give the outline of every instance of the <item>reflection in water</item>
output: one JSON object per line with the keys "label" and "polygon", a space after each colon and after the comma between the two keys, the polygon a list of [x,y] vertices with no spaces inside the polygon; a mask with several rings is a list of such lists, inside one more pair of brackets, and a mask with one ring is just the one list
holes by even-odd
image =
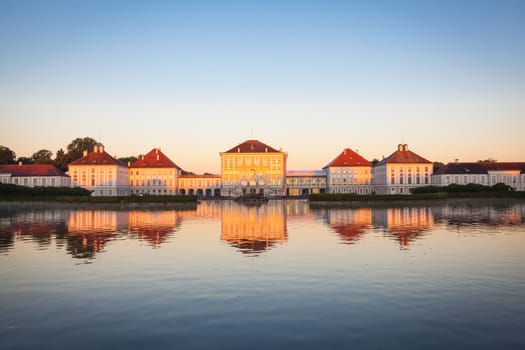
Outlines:
{"label": "reflection in water", "polygon": [[421,237],[424,233],[433,229],[434,225],[433,213],[430,207],[407,207],[403,208],[377,208],[373,210],[373,219],[374,225],[379,226],[384,228],[386,234],[399,242],[402,248],[407,249],[412,242]]}
{"label": "reflection in water", "polygon": [[436,221],[444,221],[450,226],[459,229],[464,227],[468,229],[475,229],[479,226],[488,226],[492,227],[520,225],[525,222],[525,206],[508,203],[495,205],[480,206],[464,205],[452,205],[433,208],[433,213]]}
{"label": "reflection in water", "polygon": [[343,242],[349,244],[354,244],[371,228],[372,222],[372,209],[368,208],[362,208],[349,210],[341,209],[333,209],[326,210],[326,221],[329,227],[338,234]]}
{"label": "reflection in water", "polygon": [[269,205],[257,206],[249,206],[239,205],[234,202],[225,202],[222,207],[221,226],[221,240],[226,241],[243,253],[256,254],[271,248],[275,243],[282,243],[287,240],[286,221],[286,216],[282,202],[273,202]]}
{"label": "reflection in water", "polygon": [[71,212],[67,221],[68,234],[67,241],[67,250],[74,258],[93,258],[95,254],[104,251],[105,244],[116,237],[119,231],[125,227],[126,213],[124,212],[93,210],[81,210]]}
{"label": "reflection in water", "polygon": [[180,224],[182,219],[178,211],[139,211],[135,210],[129,212],[128,227],[130,234],[139,236],[138,237],[142,240],[148,241],[153,247],[158,248],[161,244],[167,240],[170,235],[176,231]]}
{"label": "reflection in water", "polygon": [[398,242],[402,249],[408,249],[414,241],[433,231],[436,224],[464,232],[486,230],[491,228],[523,225],[525,216],[525,205],[521,203],[495,202],[478,204],[460,201],[441,205],[386,208],[366,208],[350,209],[330,208],[310,210],[307,201],[294,200],[290,201],[273,200],[268,203],[257,207],[243,206],[231,201],[213,201],[201,203],[196,210],[179,211],[173,210],[95,210],[27,209],[0,208],[0,253],[7,253],[20,241],[29,240],[37,244],[40,249],[47,249],[55,244],[57,248],[66,247],[66,251],[76,258],[94,258],[97,253],[104,252],[108,243],[118,238],[138,239],[155,248],[161,247],[181,228],[184,220],[220,220],[220,238],[243,253],[256,255],[288,240],[288,221],[322,220],[331,230],[337,233],[343,243],[354,244],[365,238],[368,232],[382,230],[385,236]]}

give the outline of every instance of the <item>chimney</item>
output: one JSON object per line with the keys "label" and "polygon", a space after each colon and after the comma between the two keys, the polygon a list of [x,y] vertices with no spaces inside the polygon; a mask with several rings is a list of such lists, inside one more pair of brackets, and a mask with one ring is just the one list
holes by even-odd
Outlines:
{"label": "chimney", "polygon": [[240,153],[240,147],[238,147],[238,153]]}
{"label": "chimney", "polygon": [[144,159],[144,155],[141,154],[140,157],[141,161],[142,160]]}
{"label": "chimney", "polygon": [[84,149],[83,154],[84,157],[87,156],[88,152],[89,151],[85,150]]}
{"label": "chimney", "polygon": [[18,164],[20,166],[22,166],[22,161],[19,161]]}
{"label": "chimney", "polygon": [[158,162],[160,159],[158,152],[156,156]]}
{"label": "chimney", "polygon": [[99,144],[99,151],[100,153],[104,152],[104,146],[101,144]]}
{"label": "chimney", "polygon": [[155,151],[158,156],[159,149],[157,148],[156,147]]}
{"label": "chimney", "polygon": [[402,144],[398,144],[398,151],[402,151],[403,149],[403,145]]}
{"label": "chimney", "polygon": [[265,148],[265,152],[268,152],[268,148],[266,146]]}
{"label": "chimney", "polygon": [[346,150],[345,148],[343,154],[346,155]]}
{"label": "chimney", "polygon": [[408,151],[408,144],[404,144],[403,146],[403,150],[406,151]]}
{"label": "chimney", "polygon": [[131,165],[131,162],[129,160],[128,162],[128,167],[132,166]]}

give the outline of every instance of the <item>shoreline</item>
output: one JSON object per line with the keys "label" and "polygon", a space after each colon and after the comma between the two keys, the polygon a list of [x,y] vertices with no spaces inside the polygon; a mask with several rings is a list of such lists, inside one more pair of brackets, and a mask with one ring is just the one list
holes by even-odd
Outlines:
{"label": "shoreline", "polygon": [[0,197],[0,210],[5,209],[21,209],[25,208],[40,209],[115,209],[119,210],[142,209],[150,210],[159,209],[192,210],[196,210],[198,205],[198,201],[190,202],[79,202],[68,202],[56,200],[4,200]]}

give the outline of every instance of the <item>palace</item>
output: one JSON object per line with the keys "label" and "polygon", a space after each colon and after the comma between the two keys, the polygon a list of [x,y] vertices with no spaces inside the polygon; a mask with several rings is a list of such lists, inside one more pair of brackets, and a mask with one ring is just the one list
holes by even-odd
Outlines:
{"label": "palace", "polygon": [[525,163],[493,162],[480,162],[472,163],[457,162],[453,163],[449,163],[432,175],[432,185],[437,186],[447,186],[451,184],[465,185],[470,183],[488,186],[492,186],[498,183],[503,183],[511,187],[516,191],[525,191]]}
{"label": "palace", "polygon": [[139,159],[130,165],[129,172],[131,194],[140,195],[174,195],[178,194],[178,179],[181,174],[181,169],[163,153],[159,148],[155,148],[145,155],[141,155]]}
{"label": "palace", "polygon": [[327,175],[327,185],[329,193],[344,193],[367,194],[371,194],[373,190],[372,187],[372,164],[357,153],[348,148],[346,148],[331,162],[323,168]]}
{"label": "palace", "polygon": [[410,194],[415,187],[429,186],[433,168],[433,163],[415,153],[409,150],[407,144],[399,144],[397,150],[389,156],[381,161],[374,167],[373,174],[373,183],[375,192],[382,195],[393,194]]}
{"label": "palace", "polygon": [[257,140],[248,140],[224,152],[220,152],[221,162],[221,176],[222,184],[221,195],[228,197],[236,197],[249,194],[258,194],[266,196],[282,196],[286,194],[285,187],[287,153],[275,149]]}
{"label": "palace", "polygon": [[70,177],[60,170],[52,165],[48,164],[25,164],[19,163],[17,164],[4,164],[0,165],[0,183],[11,184],[29,187],[71,187],[71,182]]}
{"label": "palace", "polygon": [[474,163],[449,163],[433,175],[433,163],[409,149],[407,144],[400,144],[391,155],[373,165],[356,151],[346,147],[322,169],[308,170],[287,170],[288,153],[257,140],[249,139],[220,154],[221,174],[196,174],[183,170],[157,147],[133,162],[126,164],[109,155],[101,144],[97,144],[92,152],[84,151],[83,157],[69,164],[69,172],[65,174],[51,165],[0,165],[0,182],[28,186],[78,186],[91,190],[93,196],[161,195],[195,195],[201,197],[218,197],[233,198],[248,195],[261,195],[267,197],[297,197],[320,193],[367,195],[372,194],[390,195],[396,194],[409,195],[414,188],[432,185],[437,186],[474,183],[489,186],[499,183],[505,184],[517,191],[525,191],[525,163],[482,162]]}
{"label": "palace", "polygon": [[129,171],[128,166],[124,163],[114,158],[104,151],[104,146],[100,144],[94,146],[94,151],[89,153],[84,151],[83,157],[69,164],[69,173],[72,178],[72,186],[82,187],[92,191],[92,196],[127,196],[130,194]]}

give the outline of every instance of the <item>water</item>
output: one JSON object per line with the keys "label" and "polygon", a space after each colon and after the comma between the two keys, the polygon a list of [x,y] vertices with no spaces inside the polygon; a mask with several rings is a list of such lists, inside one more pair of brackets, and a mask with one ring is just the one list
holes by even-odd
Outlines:
{"label": "water", "polygon": [[248,207],[226,202],[202,202],[196,210],[113,210],[3,204],[0,209],[0,336],[2,349],[31,349],[39,347],[58,349],[124,348],[239,349],[308,349],[331,348],[402,349],[464,349],[525,349],[525,203],[498,201],[488,203],[456,202],[406,207],[311,210],[305,201],[273,201],[258,207]]}

